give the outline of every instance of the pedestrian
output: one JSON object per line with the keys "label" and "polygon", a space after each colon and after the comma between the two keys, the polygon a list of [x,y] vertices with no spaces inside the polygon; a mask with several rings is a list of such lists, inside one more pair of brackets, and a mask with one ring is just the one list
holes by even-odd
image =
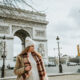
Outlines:
{"label": "pedestrian", "polygon": [[38,53],[35,49],[35,42],[29,37],[27,37],[26,40],[26,48],[17,56],[16,60],[15,69],[14,67],[14,72],[17,76],[17,79],[15,80],[48,80],[48,79],[45,68],[42,57],[40,54],[41,53]]}

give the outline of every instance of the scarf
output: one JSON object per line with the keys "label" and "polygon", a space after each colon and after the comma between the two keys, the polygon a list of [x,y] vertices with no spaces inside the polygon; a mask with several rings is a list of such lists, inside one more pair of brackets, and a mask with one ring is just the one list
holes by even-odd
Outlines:
{"label": "scarf", "polygon": [[[46,73],[43,62],[42,57],[34,53],[31,53],[33,57],[37,64],[38,73],[39,73],[40,80],[44,80],[45,74]],[[26,53],[22,55],[24,60],[24,64],[25,68],[26,66],[30,66],[32,68],[31,64],[29,60],[29,57]],[[24,71],[26,72],[22,74],[23,79],[25,80],[26,76],[28,78],[30,75],[30,71]],[[27,57],[27,58],[26,59],[26,57]]]}

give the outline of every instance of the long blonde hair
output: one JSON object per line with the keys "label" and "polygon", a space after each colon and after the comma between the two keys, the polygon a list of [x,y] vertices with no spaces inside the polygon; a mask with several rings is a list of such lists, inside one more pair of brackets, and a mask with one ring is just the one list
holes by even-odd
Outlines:
{"label": "long blonde hair", "polygon": [[[30,47],[31,46],[29,46],[25,48],[19,55],[25,54],[26,52],[26,55]],[[41,53],[35,52],[36,53],[30,52],[33,54],[37,55],[39,57],[43,57],[39,54]]]}
{"label": "long blonde hair", "polygon": [[23,50],[22,51],[19,55],[21,55],[27,53],[30,47],[29,45],[28,47],[27,47]]}

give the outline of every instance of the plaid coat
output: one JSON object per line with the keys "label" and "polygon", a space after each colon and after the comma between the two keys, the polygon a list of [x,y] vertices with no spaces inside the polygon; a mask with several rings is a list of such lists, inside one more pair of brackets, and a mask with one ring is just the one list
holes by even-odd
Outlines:
{"label": "plaid coat", "polygon": [[[16,64],[14,69],[14,73],[17,75],[17,79],[15,80],[20,80],[21,76],[23,79],[24,80],[25,80],[26,77],[29,77],[30,74],[28,73],[31,71],[25,71],[24,67],[25,68],[27,66],[31,66],[31,64],[28,58],[29,58],[26,54],[26,53],[22,54],[19,54],[16,59]],[[41,56],[38,55],[34,53],[31,53],[37,64],[38,73],[39,73],[40,80],[44,80],[45,75],[46,73],[43,61]]]}

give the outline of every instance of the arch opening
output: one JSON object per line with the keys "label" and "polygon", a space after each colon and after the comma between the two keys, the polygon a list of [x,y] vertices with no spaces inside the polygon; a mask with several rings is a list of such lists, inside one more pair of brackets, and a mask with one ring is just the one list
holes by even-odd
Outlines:
{"label": "arch opening", "polygon": [[[29,33],[26,31],[22,29],[19,30],[14,33],[14,54],[16,54],[16,52],[19,53],[25,48],[25,39],[26,39],[26,37],[30,37]],[[15,51],[17,51],[15,52]],[[19,51],[20,50],[20,51]]]}

